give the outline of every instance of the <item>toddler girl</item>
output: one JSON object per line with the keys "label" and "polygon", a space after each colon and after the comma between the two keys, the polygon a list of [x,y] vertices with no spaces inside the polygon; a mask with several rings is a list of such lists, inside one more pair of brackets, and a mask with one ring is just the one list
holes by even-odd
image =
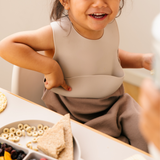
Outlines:
{"label": "toddler girl", "polygon": [[[117,24],[115,19],[123,5],[124,1],[116,0],[55,0],[51,16],[55,21],[49,25],[34,31],[23,32],[11,35],[0,42],[0,56],[10,62],[16,65],[43,73],[45,77],[45,90],[42,98],[48,108],[62,114],[70,113],[71,118],[125,142],[145,151],[147,151],[147,147],[146,143],[141,135],[138,127],[138,123],[140,111],[140,107],[129,95],[124,93],[123,84],[123,79],[124,75],[122,67],[139,68],[143,68],[150,69],[150,54],[133,54],[119,49],[119,36]],[[38,54],[38,51],[45,51],[45,55]],[[64,11],[68,11],[65,16]]]}

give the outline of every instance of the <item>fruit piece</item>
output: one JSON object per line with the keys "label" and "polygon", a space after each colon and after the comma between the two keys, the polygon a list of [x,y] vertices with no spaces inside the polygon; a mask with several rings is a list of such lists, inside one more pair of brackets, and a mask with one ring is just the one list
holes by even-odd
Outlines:
{"label": "fruit piece", "polygon": [[3,156],[4,155],[4,151],[1,147],[0,149],[0,156]]}
{"label": "fruit piece", "polygon": [[4,154],[4,159],[7,160],[13,160],[11,158],[11,154],[9,152],[5,151]]}
{"label": "fruit piece", "polygon": [[12,159],[16,159],[18,155],[16,150],[13,149],[11,152],[11,157]]}
{"label": "fruit piece", "polygon": [[22,152],[18,154],[17,160],[22,160],[26,155],[23,151],[23,154]]}
{"label": "fruit piece", "polygon": [[39,160],[48,160],[46,158],[42,158]]}
{"label": "fruit piece", "polygon": [[0,145],[2,146],[1,147],[3,150],[9,146],[5,143],[4,143]]}
{"label": "fruit piece", "polygon": [[23,159],[26,155],[25,153],[23,154],[21,154],[21,158]]}
{"label": "fruit piece", "polygon": [[10,146],[9,146],[5,148],[5,151],[9,152],[10,154],[13,148]]}
{"label": "fruit piece", "polygon": [[0,156],[0,160],[5,160],[4,157],[5,156]]}
{"label": "fruit piece", "polygon": [[18,155],[21,154],[25,153],[24,152],[23,150],[19,150],[17,151]]}

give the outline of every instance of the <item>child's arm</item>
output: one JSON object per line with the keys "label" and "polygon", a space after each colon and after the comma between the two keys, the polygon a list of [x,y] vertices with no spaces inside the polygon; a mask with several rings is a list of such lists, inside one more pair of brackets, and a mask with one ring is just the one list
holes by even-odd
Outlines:
{"label": "child's arm", "polygon": [[[47,63],[54,63],[46,57],[43,56],[37,53],[36,51],[52,49],[54,49],[54,45],[51,42],[53,41],[51,36],[49,35],[51,32],[50,28],[48,26],[41,29],[34,31],[29,31],[17,33],[10,36],[6,38],[0,42],[0,56],[6,60],[11,63],[19,66],[25,68],[37,71],[42,73],[45,74],[48,72],[51,72],[49,66],[52,65]],[[43,66],[39,64],[44,64]]]}
{"label": "child's arm", "polygon": [[47,26],[40,29],[33,31],[22,32],[14,34],[8,37],[1,41],[0,42],[0,57],[1,57],[9,62],[18,66],[36,71],[40,72],[44,74],[47,80],[46,84],[45,85],[47,89],[51,89],[53,87],[61,86],[65,89],[68,90],[69,86],[67,86],[64,80],[63,74],[61,69],[58,63],[51,58],[54,54],[54,52],[49,53],[52,54],[48,57],[40,54],[36,52],[38,51],[47,50],[54,50],[53,34],[50,26]]}
{"label": "child's arm", "polygon": [[152,64],[153,54],[149,53],[145,54],[139,53],[132,53],[119,49],[119,56],[121,63],[121,64],[123,68],[144,68],[150,70],[152,69]]}

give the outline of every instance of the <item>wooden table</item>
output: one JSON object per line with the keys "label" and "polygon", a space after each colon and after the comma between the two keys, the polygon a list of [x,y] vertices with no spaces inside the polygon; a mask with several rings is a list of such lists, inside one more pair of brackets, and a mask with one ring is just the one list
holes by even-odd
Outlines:
{"label": "wooden table", "polygon": [[[153,160],[153,158],[148,154],[136,148],[122,142],[118,140],[100,132],[89,127],[72,120],[71,123],[73,135],[76,137],[79,142],[81,149],[82,154],[81,157],[85,160],[123,160],[127,158],[136,154],[142,155],[147,160]],[[12,122],[22,120],[31,120],[29,119],[38,120],[43,120],[55,123],[61,119],[62,117],[61,115],[54,112],[46,108],[15,95],[1,88],[0,87],[0,92],[4,93],[6,95],[8,102],[7,108],[1,113],[0,114],[0,127]]]}

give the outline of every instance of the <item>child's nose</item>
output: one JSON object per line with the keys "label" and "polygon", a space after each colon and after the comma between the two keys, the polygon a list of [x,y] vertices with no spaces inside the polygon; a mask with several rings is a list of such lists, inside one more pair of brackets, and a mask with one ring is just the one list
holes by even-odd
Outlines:
{"label": "child's nose", "polygon": [[92,6],[95,7],[102,8],[103,7],[107,7],[107,4],[105,0],[95,0]]}

